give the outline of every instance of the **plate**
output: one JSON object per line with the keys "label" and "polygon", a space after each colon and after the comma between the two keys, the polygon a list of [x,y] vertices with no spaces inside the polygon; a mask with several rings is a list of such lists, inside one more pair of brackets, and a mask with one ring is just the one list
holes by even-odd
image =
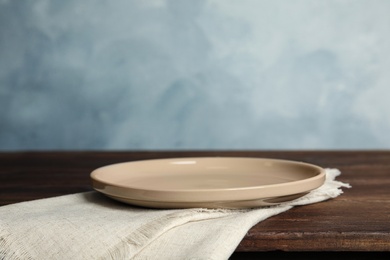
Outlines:
{"label": "plate", "polygon": [[144,207],[159,208],[249,208],[273,205],[295,199],[322,185],[325,180],[325,170],[318,166],[307,163],[276,159],[254,158],[220,157],[202,157],[198,158],[177,158],[146,160],[120,163],[106,166],[94,170],[91,174],[92,184],[94,189],[116,200],[130,204]]}

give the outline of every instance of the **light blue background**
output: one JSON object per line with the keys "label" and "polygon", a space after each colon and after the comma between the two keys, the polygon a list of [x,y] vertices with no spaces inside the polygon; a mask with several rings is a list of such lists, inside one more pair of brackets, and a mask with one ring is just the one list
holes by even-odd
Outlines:
{"label": "light blue background", "polygon": [[56,0],[16,1],[0,0],[0,150],[79,149],[327,149],[390,149],[390,71],[390,0],[301,0],[237,1],[233,0],[151,1],[96,1]]}

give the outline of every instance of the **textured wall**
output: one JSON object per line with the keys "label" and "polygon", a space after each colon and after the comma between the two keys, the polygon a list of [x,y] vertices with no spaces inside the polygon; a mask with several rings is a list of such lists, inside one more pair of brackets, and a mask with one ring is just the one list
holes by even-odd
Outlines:
{"label": "textured wall", "polygon": [[390,0],[327,0],[323,1],[301,0],[237,1],[233,0],[151,1],[94,1],[58,0],[14,1],[0,0],[0,150],[41,149],[321,149],[390,148],[390,107],[387,100],[390,95]]}

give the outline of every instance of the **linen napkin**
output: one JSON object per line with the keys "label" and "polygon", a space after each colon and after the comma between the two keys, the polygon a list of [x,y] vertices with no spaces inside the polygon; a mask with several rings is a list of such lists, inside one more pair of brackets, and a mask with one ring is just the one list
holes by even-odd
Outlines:
{"label": "linen napkin", "polygon": [[0,259],[228,259],[250,228],[257,223],[265,219],[288,210],[292,207],[314,203],[337,197],[342,193],[341,187],[351,187],[334,179],[341,173],[336,169],[326,169],[326,181],[321,187],[296,200],[274,206],[252,209],[237,210],[217,209],[150,209],[135,207],[114,201],[97,192],[87,192],[14,204],[0,207]]}

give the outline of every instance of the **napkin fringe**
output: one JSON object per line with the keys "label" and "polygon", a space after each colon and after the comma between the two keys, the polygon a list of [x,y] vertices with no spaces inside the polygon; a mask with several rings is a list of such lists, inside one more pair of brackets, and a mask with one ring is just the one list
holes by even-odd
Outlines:
{"label": "napkin fringe", "polygon": [[309,203],[315,203],[335,198],[344,193],[341,188],[349,188],[353,187],[350,184],[341,182],[334,179],[342,173],[338,169],[328,168],[326,170],[326,180],[324,184],[318,188],[310,192],[306,195],[293,201],[280,204],[281,205],[287,204],[295,206],[305,205]]}
{"label": "napkin fringe", "polygon": [[[4,228],[3,223],[0,223],[0,259],[16,260],[23,259],[32,259],[32,258],[28,253],[23,246],[24,245],[21,245],[14,239],[12,237]],[[17,248],[17,250],[14,249]]]}

